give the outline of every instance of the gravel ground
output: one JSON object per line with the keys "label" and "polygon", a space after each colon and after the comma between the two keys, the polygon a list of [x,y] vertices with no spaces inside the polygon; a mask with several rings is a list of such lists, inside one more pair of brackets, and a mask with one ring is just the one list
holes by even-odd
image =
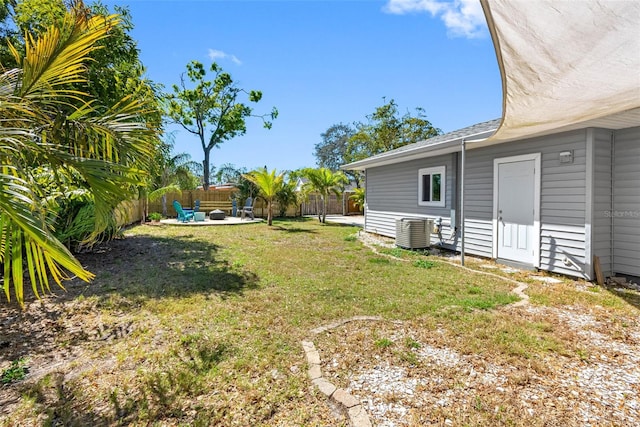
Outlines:
{"label": "gravel ground", "polygon": [[[453,350],[416,341],[414,353],[420,366],[393,365],[383,357],[375,356],[350,373],[347,390],[361,401],[376,426],[385,427],[417,425],[459,425],[462,417],[454,415],[477,409],[488,402],[495,402],[496,406],[484,410],[511,413],[520,419],[516,425],[547,425],[580,426],[640,426],[640,328],[636,324],[624,343],[601,332],[607,326],[593,316],[568,307],[562,309],[530,307],[519,308],[527,314],[555,317],[585,341],[589,354],[584,360],[578,361],[560,356],[549,357],[542,365],[554,369],[523,373],[520,368],[503,363],[497,364],[474,355],[463,355]],[[392,340],[397,342],[418,335],[418,331],[400,328]],[[326,368],[329,374],[342,364],[339,358],[333,357]]]}
{"label": "gravel ground", "polygon": [[[382,427],[444,425],[593,426],[640,426],[640,323],[638,317],[615,317],[603,307],[566,306],[550,307],[527,304],[519,307],[511,306],[501,309],[508,315],[528,322],[549,323],[555,332],[560,330],[573,354],[550,352],[541,360],[474,353],[463,354],[456,350],[446,325],[439,329],[427,330],[418,322],[354,322],[337,329],[324,338],[318,337],[318,347],[321,353],[323,375],[330,381],[344,388],[363,404],[374,425]],[[366,233],[360,233],[360,238],[369,246],[393,246],[392,242],[378,239]],[[395,350],[384,351],[371,344],[381,337],[388,337]],[[583,291],[579,285],[576,281],[576,290]]]}

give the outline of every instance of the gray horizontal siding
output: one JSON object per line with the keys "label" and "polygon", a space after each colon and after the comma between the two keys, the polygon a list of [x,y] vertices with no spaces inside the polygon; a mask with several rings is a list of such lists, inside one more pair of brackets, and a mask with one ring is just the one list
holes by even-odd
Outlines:
{"label": "gray horizontal siding", "polygon": [[593,201],[592,246],[593,254],[599,258],[602,271],[605,276],[609,276],[612,274],[611,243],[611,218],[610,214],[612,207],[611,203],[612,197],[611,191],[612,187],[611,173],[612,173],[611,141],[612,131],[596,129],[594,132],[594,146]]}
{"label": "gray horizontal siding", "polygon": [[626,129],[615,132],[613,171],[613,207],[612,216],[614,241],[613,246],[613,271],[617,273],[640,276],[640,127]]}
{"label": "gray horizontal siding", "polygon": [[548,271],[575,276],[583,276],[585,261],[585,229],[584,225],[579,226],[566,224],[558,224],[546,222],[542,222],[541,227],[541,233],[540,268]]}
{"label": "gray horizontal siding", "polygon": [[[542,170],[541,185],[541,235],[540,268],[547,270],[577,276],[583,276],[585,260],[585,187],[586,165],[586,130],[565,133],[487,147],[468,151],[465,172],[465,249],[470,248],[469,252],[491,257],[493,242],[493,159],[535,153],[540,153]],[[573,164],[560,163],[559,152],[573,150]],[[575,264],[567,265],[562,261],[568,255]],[[482,197],[473,197],[479,193]]]}
{"label": "gray horizontal siding", "polygon": [[[375,211],[401,212],[405,214],[440,216],[450,216],[450,211],[452,204],[451,200],[454,180],[453,154],[430,158],[420,159],[402,163],[368,169],[366,177],[367,199],[367,204],[370,210]],[[418,206],[418,171],[423,168],[445,166],[445,208]]]}
{"label": "gray horizontal siding", "polygon": [[366,215],[365,231],[393,238],[395,238],[395,220],[404,217],[402,214],[394,212],[388,212],[374,211],[367,207]]}
{"label": "gray horizontal siding", "polygon": [[[575,276],[583,276],[585,268],[585,223],[586,133],[585,129],[565,133],[487,147],[468,150],[466,158],[465,181],[465,251],[471,254],[491,257],[493,250],[493,159],[540,152],[542,169],[541,184],[541,237],[540,265],[542,269]],[[395,237],[395,219],[409,216],[442,217],[444,226],[443,236],[450,236],[450,219],[454,180],[452,164],[453,154],[367,169],[367,216],[366,231]],[[417,175],[420,168],[442,166],[446,166],[446,208],[419,207],[417,201],[418,180]],[[560,163],[559,152],[573,150],[573,164]],[[601,201],[607,199],[603,193]],[[458,241],[456,248],[461,249]]]}
{"label": "gray horizontal siding", "polygon": [[[450,219],[453,193],[453,187],[455,180],[453,162],[454,155],[449,154],[432,158],[420,159],[398,164],[367,169],[366,175],[366,218],[365,231],[395,238],[395,221],[405,217],[437,219],[441,217],[443,222],[442,233],[443,237],[449,237],[451,232]],[[418,206],[418,173],[419,169],[439,166],[445,166],[445,208],[422,206]],[[439,243],[437,236],[431,235],[432,244]]]}
{"label": "gray horizontal siding", "polygon": [[[493,253],[493,227],[492,220],[480,220],[469,218],[465,210],[465,212],[465,252],[486,257],[492,257]],[[465,202],[465,209],[467,205]]]}

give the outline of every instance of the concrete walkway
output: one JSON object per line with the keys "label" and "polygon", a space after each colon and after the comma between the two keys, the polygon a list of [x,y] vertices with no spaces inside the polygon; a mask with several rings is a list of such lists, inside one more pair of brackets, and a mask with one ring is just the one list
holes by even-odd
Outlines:
{"label": "concrete walkway", "polygon": [[[185,223],[177,221],[175,218],[164,219],[160,221],[161,224],[183,226],[210,226],[231,225],[248,224],[266,221],[262,218],[257,217],[253,220],[249,219],[242,220],[237,217],[226,216],[224,220],[211,220],[207,217],[204,221],[197,221],[199,222],[190,221]],[[336,223],[360,227],[364,227],[364,215],[352,215],[348,216],[336,215],[327,215],[326,221],[332,223]],[[308,215],[305,217],[317,219],[317,215]]]}
{"label": "concrete walkway", "polygon": [[[365,223],[365,219],[364,215],[350,215],[346,216],[340,215],[327,215],[326,220],[327,222],[344,224],[346,225],[357,226],[363,228]],[[317,219],[317,215],[308,215],[304,217]]]}
{"label": "concrete walkway", "polygon": [[204,221],[195,221],[181,222],[174,218],[164,219],[159,222],[162,224],[178,226],[189,226],[193,227],[204,226],[213,226],[232,225],[249,224],[256,223],[265,221],[261,218],[256,217],[253,221],[249,218],[243,220],[240,218],[228,216],[221,220],[211,220],[207,217]]}

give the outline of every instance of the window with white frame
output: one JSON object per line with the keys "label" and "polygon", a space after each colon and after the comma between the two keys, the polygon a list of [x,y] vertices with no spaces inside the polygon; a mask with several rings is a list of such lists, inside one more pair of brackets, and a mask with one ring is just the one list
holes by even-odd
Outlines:
{"label": "window with white frame", "polygon": [[446,185],[445,166],[426,168],[419,169],[418,178],[418,205],[422,206],[445,207],[445,189]]}

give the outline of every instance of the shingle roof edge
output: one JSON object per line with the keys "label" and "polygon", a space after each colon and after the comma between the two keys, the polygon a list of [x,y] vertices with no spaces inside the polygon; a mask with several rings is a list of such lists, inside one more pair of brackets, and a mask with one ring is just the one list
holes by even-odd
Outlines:
{"label": "shingle roof edge", "polygon": [[483,135],[487,137],[494,133],[500,125],[501,119],[496,119],[479,123],[425,140],[411,144],[361,160],[341,166],[341,169],[348,170],[362,169],[375,166],[380,163],[395,163],[403,161],[405,157],[418,155],[421,152],[427,153],[438,148],[445,148],[458,142],[465,138]]}

